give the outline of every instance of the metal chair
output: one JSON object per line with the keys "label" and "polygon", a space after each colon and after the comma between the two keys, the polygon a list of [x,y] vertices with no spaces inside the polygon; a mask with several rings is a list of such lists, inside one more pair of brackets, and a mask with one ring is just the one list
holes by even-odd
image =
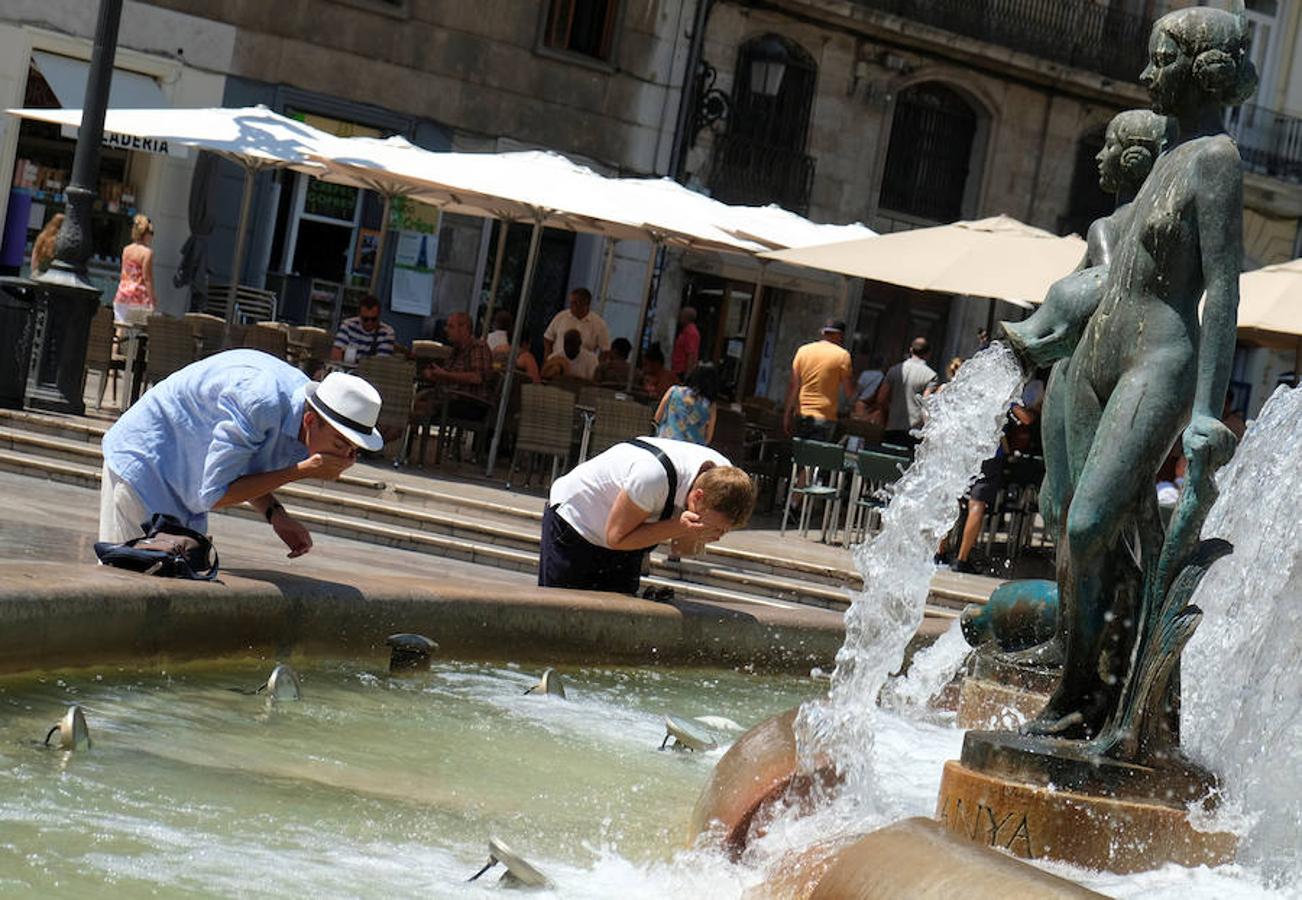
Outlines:
{"label": "metal chair", "polygon": [[[458,462],[461,458],[461,446],[464,433],[469,432],[473,434],[472,455],[477,460],[482,457],[489,434],[495,423],[495,416],[500,395],[501,377],[499,373],[491,371],[485,375],[488,390],[484,396],[456,390],[446,390],[443,395],[439,418],[439,438],[436,450],[435,464],[440,465],[443,459],[445,447],[451,446]],[[464,413],[456,416],[453,411],[454,401]],[[424,459],[424,437],[422,437],[421,459]]]}
{"label": "metal chair", "polygon": [[[261,321],[272,321],[276,319],[278,301],[275,293],[245,285],[238,285],[236,294],[234,322],[241,324],[248,324]],[[225,320],[228,308],[229,292],[229,285],[215,283],[210,285],[204,312]]]}
{"label": "metal chair", "polygon": [[841,436],[852,439],[858,439],[858,444],[849,444],[849,449],[855,450],[881,443],[884,432],[884,426],[867,420],[850,418],[840,421]]}
{"label": "metal chair", "polygon": [[191,325],[185,321],[159,314],[149,315],[146,323],[147,349],[145,372],[145,382],[149,385],[156,384],[164,378],[195,360],[195,340]]}
{"label": "metal chair", "polygon": [[114,353],[115,335],[113,311],[111,307],[101,307],[95,314],[91,322],[87,348],[86,363],[86,373],[93,371],[99,372],[99,381],[95,409],[101,408],[104,395],[111,375],[114,386],[114,399],[116,403],[118,372],[125,372],[125,358]]}
{"label": "metal chair", "polygon": [[743,413],[723,405],[719,403],[713,437],[709,445],[725,456],[735,465],[741,466],[746,461],[746,421]]}
{"label": "metal chair", "polygon": [[184,317],[185,321],[189,323],[197,345],[197,358],[205,358],[221,351],[224,347],[224,342],[226,334],[226,326],[224,320],[215,316],[203,313],[187,313]]}
{"label": "metal chair", "polygon": [[288,329],[262,323],[246,327],[242,344],[245,348],[257,349],[283,360],[287,356],[288,338]]}
{"label": "metal chair", "polygon": [[512,458],[507,478],[507,485],[509,489],[521,455],[528,455],[528,467],[525,480],[526,485],[531,482],[534,457],[538,455],[552,457],[552,481],[557,475],[559,466],[568,459],[571,442],[575,399],[572,393],[563,389],[545,385],[524,384],[521,388],[521,410]]}
{"label": "metal chair", "polygon": [[[786,501],[784,507],[780,534],[785,535],[793,497],[800,497],[799,524],[801,537],[807,536],[811,511],[810,500],[823,503],[823,516],[819,541],[826,541],[830,524],[835,526],[838,518],[842,480],[845,470],[845,453],[840,444],[836,444],[796,438],[792,442],[792,465]],[[819,478],[826,472],[827,484],[820,483]]]}
{"label": "metal chair", "polygon": [[395,439],[392,435],[402,438],[394,465],[405,464],[410,440],[416,364],[412,361],[396,357],[367,357],[358,364],[357,374],[375,387],[383,400],[376,426],[386,438],[385,451]]}
{"label": "metal chair", "polygon": [[650,434],[652,423],[652,410],[630,398],[620,399],[612,392],[601,391],[596,398],[596,411],[589,449],[589,456],[596,456],[612,446],[625,440]]}
{"label": "metal chair", "polygon": [[870,519],[875,518],[880,528],[880,512],[888,503],[878,494],[885,486],[899,479],[909,462],[898,455],[863,449],[856,454],[856,466],[847,503],[847,512],[845,524],[844,545],[848,547],[857,537],[860,542],[866,534]]}

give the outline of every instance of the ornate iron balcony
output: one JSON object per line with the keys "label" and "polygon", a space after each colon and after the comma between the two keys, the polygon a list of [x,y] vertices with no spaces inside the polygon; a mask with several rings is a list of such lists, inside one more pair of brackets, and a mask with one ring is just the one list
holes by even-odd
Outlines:
{"label": "ornate iron balcony", "polygon": [[860,5],[962,35],[1124,81],[1136,82],[1146,63],[1147,47],[1153,19],[1106,7],[1092,0],[853,0]]}
{"label": "ornate iron balcony", "polygon": [[1246,104],[1227,113],[1227,128],[1238,144],[1244,167],[1247,171],[1302,183],[1302,120],[1277,111],[1251,104]]}
{"label": "ornate iron balcony", "polygon": [[715,137],[713,160],[710,178],[711,194],[717,199],[730,204],[761,205],[773,203],[803,215],[807,212],[816,161],[806,154],[766,144],[744,136],[723,134]]}

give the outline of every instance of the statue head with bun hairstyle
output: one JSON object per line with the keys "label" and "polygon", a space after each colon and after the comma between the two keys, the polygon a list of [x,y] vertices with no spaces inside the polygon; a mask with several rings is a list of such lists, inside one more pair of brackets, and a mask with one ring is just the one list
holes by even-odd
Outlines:
{"label": "statue head with bun hairstyle", "polygon": [[1205,106],[1236,106],[1247,100],[1257,88],[1258,76],[1248,53],[1249,37],[1241,3],[1234,12],[1205,7],[1184,8],[1167,14],[1155,23],[1149,44],[1149,63],[1139,78],[1149,91],[1155,112],[1184,117]]}
{"label": "statue head with bun hairstyle", "polygon": [[1135,109],[1121,112],[1114,117],[1107,126],[1104,145],[1096,157],[1099,168],[1099,185],[1107,193],[1133,197],[1148,176],[1156,159],[1175,138],[1175,124],[1167,117],[1146,109]]}

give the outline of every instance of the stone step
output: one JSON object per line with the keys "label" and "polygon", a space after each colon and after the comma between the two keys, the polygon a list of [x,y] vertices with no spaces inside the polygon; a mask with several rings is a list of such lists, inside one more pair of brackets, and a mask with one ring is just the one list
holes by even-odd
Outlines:
{"label": "stone step", "polygon": [[[304,482],[284,487],[279,492],[298,514],[312,510],[324,517],[336,516],[449,539],[448,551],[466,559],[461,541],[537,554],[540,505],[513,505],[457,491],[455,485],[435,481],[436,487],[414,485],[397,473],[388,481],[383,471],[366,465],[336,482]],[[700,558],[668,565],[663,554],[652,555],[653,572],[658,576],[714,589],[844,610],[849,604],[848,590],[859,590],[863,581],[856,571],[805,560],[778,558],[744,549],[715,544]],[[106,429],[84,420],[0,409],[0,469],[97,487],[101,458],[97,439]],[[969,603],[982,603],[997,580],[939,572],[930,599],[937,608],[960,609]],[[364,532],[358,532],[359,539],[370,539]]]}
{"label": "stone step", "polygon": [[[310,496],[328,493],[319,489],[291,486],[283,491],[305,505],[294,507],[294,515],[313,531],[516,571],[531,573],[536,571],[538,535],[463,526],[461,532],[439,533],[408,525],[412,510],[393,514],[388,520],[345,514],[341,510],[375,512],[384,505],[349,497],[326,497],[318,507],[306,503]],[[785,579],[775,582],[772,575],[760,577],[742,571],[714,568],[694,560],[668,564],[662,554],[652,554],[650,585],[673,588],[679,597],[775,606],[812,605],[842,609],[849,604],[844,593]],[[99,465],[88,465],[0,449],[0,469],[97,489],[100,477]],[[928,603],[927,616],[950,618],[957,613],[942,601]],[[220,515],[233,515],[257,521],[260,516],[252,509],[241,506],[223,510]],[[441,518],[427,514],[429,520]]]}

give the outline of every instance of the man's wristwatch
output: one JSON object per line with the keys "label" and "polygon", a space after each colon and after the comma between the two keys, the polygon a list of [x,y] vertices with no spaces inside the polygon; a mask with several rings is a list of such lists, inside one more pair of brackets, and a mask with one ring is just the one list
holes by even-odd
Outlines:
{"label": "man's wristwatch", "polygon": [[273,501],[271,505],[269,505],[263,513],[268,524],[270,524],[273,516],[276,512],[285,510],[285,507],[278,501]]}

